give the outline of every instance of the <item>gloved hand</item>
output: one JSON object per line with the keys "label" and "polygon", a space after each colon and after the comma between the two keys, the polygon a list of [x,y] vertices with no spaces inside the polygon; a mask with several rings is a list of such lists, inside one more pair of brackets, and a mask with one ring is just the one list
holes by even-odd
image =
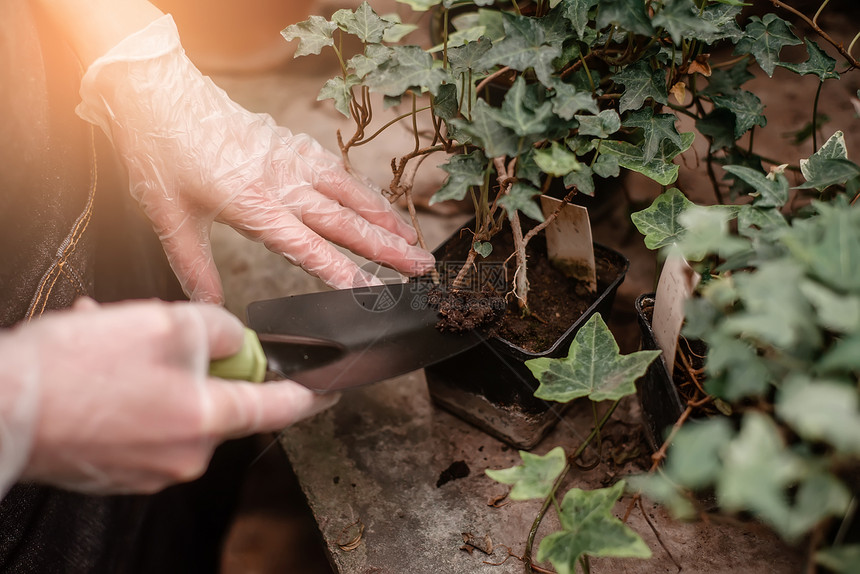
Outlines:
{"label": "gloved hand", "polygon": [[100,306],[87,299],[70,311],[55,312],[0,336],[0,496],[23,469],[22,478],[91,493],[153,492],[177,481],[191,480],[204,472],[215,446],[225,439],[282,428],[332,405],[338,396],[317,395],[290,380],[260,385],[207,378],[209,359],[237,353],[243,338],[242,326],[236,318],[217,306],[187,303],[137,302]]}
{"label": "gloved hand", "polygon": [[[89,67],[82,81],[78,115],[102,128],[118,150],[129,171],[131,192],[149,217],[186,292],[194,299],[215,302],[222,300],[221,283],[211,255],[209,233],[213,219],[229,225],[339,289],[368,284],[375,281],[323,238],[327,238],[358,254],[408,274],[423,273],[433,265],[432,255],[415,246],[416,232],[399,217],[383,197],[349,175],[336,157],[306,135],[293,135],[267,115],[251,113],[229,99],[225,92],[200,73],[184,54],[173,19],[166,15],[125,39]],[[284,97],[304,97],[299,94],[284,94]]]}

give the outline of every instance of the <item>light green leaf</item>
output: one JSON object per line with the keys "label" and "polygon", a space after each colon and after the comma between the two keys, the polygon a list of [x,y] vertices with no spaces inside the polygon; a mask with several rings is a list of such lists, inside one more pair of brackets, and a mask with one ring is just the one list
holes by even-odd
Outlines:
{"label": "light green leaf", "polygon": [[320,16],[311,15],[308,20],[290,25],[282,30],[281,34],[286,41],[299,40],[298,46],[294,53],[294,58],[312,54],[320,54],[323,47],[334,45],[332,34],[338,25]]}
{"label": "light green leaf", "polygon": [[595,174],[603,178],[607,178],[618,177],[620,174],[620,165],[619,165],[617,156],[611,155],[601,154],[596,159],[593,166],[593,170]]}
{"label": "light green leaf", "polygon": [[462,120],[453,120],[452,124],[469,136],[477,140],[483,147],[488,157],[516,156],[519,151],[519,139],[514,131],[498,123],[498,110],[494,109],[481,98],[475,102],[472,112],[472,118],[470,122]]}
{"label": "light green leaf", "polygon": [[543,456],[534,455],[525,451],[519,451],[523,464],[512,468],[496,470],[488,469],[484,472],[492,479],[503,484],[514,485],[508,497],[514,500],[525,500],[537,498],[543,499],[549,495],[555,482],[563,471],[566,465],[566,456],[562,447],[558,446],[553,449]]}
{"label": "light green leaf", "polygon": [[543,221],[544,217],[540,207],[534,199],[542,193],[539,190],[527,184],[518,182],[510,187],[508,194],[499,199],[499,203],[510,217],[517,211],[537,221]]}
{"label": "light green leaf", "polygon": [[525,81],[520,75],[506,94],[501,109],[496,116],[499,123],[511,129],[520,136],[542,135],[548,128],[548,123],[553,117],[550,102],[546,101],[534,108],[528,104],[527,86]]}
{"label": "light green leaf", "polygon": [[484,155],[479,149],[467,155],[456,155],[451,157],[447,163],[437,166],[449,174],[445,182],[430,199],[430,205],[447,200],[461,200],[465,198],[471,186],[481,186],[484,181],[484,177],[487,161]]}
{"label": "light green leaf", "polygon": [[734,135],[736,139],[741,137],[754,126],[766,127],[767,123],[767,119],[764,114],[764,107],[760,99],[752,93],[744,90],[741,90],[732,95],[721,96],[715,95],[711,97],[716,109],[724,109],[730,111],[735,117]]}
{"label": "light green leaf", "polygon": [[678,215],[678,223],[687,230],[679,237],[675,235],[675,241],[685,258],[691,261],[701,261],[707,254],[714,253],[727,257],[746,249],[748,244],[745,240],[732,236],[729,230],[729,221],[736,215],[737,207],[721,206],[706,206],[690,205]]}
{"label": "light green leaf", "polygon": [[589,20],[588,14],[589,10],[598,4],[598,0],[568,0],[564,2],[563,12],[564,16],[570,21],[579,39],[583,39]]}
{"label": "light green leaf", "polygon": [[473,249],[482,257],[488,257],[492,253],[493,249],[493,245],[489,242],[474,241],[473,244]]}
{"label": "light green leaf", "polygon": [[668,186],[675,182],[678,176],[679,167],[671,162],[676,156],[690,148],[696,135],[691,132],[686,132],[681,134],[682,145],[680,149],[667,139],[662,143],[656,157],[649,162],[644,162],[644,153],[642,147],[623,141],[600,140],[600,150],[602,154],[610,154],[617,157],[620,166],[643,174],[664,186]]}
{"label": "light green leaf", "polygon": [[427,90],[436,95],[440,86],[448,79],[447,75],[428,53],[416,46],[394,46],[390,59],[366,75],[365,83],[371,90],[392,97],[400,96],[410,89]]}
{"label": "light green leaf", "polygon": [[538,398],[565,403],[576,398],[587,396],[593,401],[616,400],[636,392],[635,381],[644,374],[649,364],[659,355],[660,351],[641,351],[621,356],[614,338],[600,315],[596,313],[582,326],[572,342],[566,358],[554,359],[544,357],[530,360],[525,363],[540,384],[534,395]]}
{"label": "light green leaf", "polygon": [[571,172],[579,171],[582,166],[574,153],[568,150],[566,146],[557,142],[553,141],[549,149],[542,149],[536,150],[534,157],[535,161],[542,171],[554,177],[562,177]]}
{"label": "light green leaf", "polygon": [[366,1],[353,11],[348,9],[337,10],[332,16],[332,20],[342,30],[355,36],[364,43],[380,43],[383,39],[384,33],[395,24],[379,17]]}
{"label": "light green leaf", "polygon": [[744,36],[736,43],[735,54],[740,55],[751,53],[756,59],[760,67],[771,77],[776,66],[779,62],[779,53],[784,46],[801,44],[801,41],[791,31],[788,23],[773,13],[767,13],[763,19],[753,15],[744,32]]}
{"label": "light green leaf", "polygon": [[829,373],[840,374],[846,372],[855,372],[860,371],[860,334],[856,334],[837,341],[820,360],[816,365],[816,372],[825,374]]}
{"label": "light green leaf", "polygon": [[360,83],[360,79],[354,75],[348,75],[346,79],[339,77],[332,78],[328,80],[318,94],[317,101],[322,101],[328,99],[334,100],[336,109],[346,117],[350,117],[350,110],[349,105],[352,99],[352,87]]}
{"label": "light green leaf", "polygon": [[687,229],[680,223],[679,216],[694,204],[686,198],[682,192],[675,188],[671,188],[657,197],[647,209],[631,214],[632,221],[644,238],[645,245],[650,249],[654,250],[674,244],[683,237]]}
{"label": "light green leaf", "polygon": [[599,109],[596,101],[590,91],[578,90],[574,85],[565,83],[559,80],[554,80],[551,87],[554,91],[554,96],[551,101],[553,105],[553,112],[560,117],[566,120],[572,120],[576,114],[582,111],[586,111],[595,114],[599,114]]}
{"label": "light green leaf", "polygon": [[734,433],[728,420],[724,418],[711,418],[686,425],[677,433],[670,447],[665,470],[668,477],[675,483],[691,489],[701,489],[711,486],[721,470],[720,453],[732,439]]}
{"label": "light green leaf", "polygon": [[814,381],[805,375],[799,374],[791,378],[779,390],[775,401],[776,415],[786,422],[803,438],[812,442],[824,441],[834,446],[838,451],[852,455],[860,454],[860,398],[854,385],[827,381]]}
{"label": "light green leaf", "polygon": [[807,182],[798,188],[814,188],[820,191],[831,185],[838,184],[844,184],[860,174],[860,167],[847,159],[847,150],[843,132],[837,130],[820,149],[807,159],[800,159],[800,165],[801,171]]}
{"label": "light green leaf", "polygon": [[805,62],[798,64],[779,62],[779,65],[801,75],[813,74],[818,76],[821,83],[827,79],[839,79],[840,75],[835,71],[836,61],[819,48],[818,44],[808,39],[804,39],[809,57]]}
{"label": "light green leaf", "polygon": [[788,228],[788,223],[780,211],[776,207],[766,208],[762,208],[747,204],[740,206],[738,214],[738,234],[744,237],[751,238],[756,236],[762,232],[768,233],[779,230]]}
{"label": "light green leaf", "polygon": [[548,535],[540,543],[538,554],[538,561],[549,560],[560,574],[575,574],[577,565],[582,555],[597,557],[626,557],[651,558],[651,551],[641,538],[631,529],[612,514],[614,504],[622,494],[625,486],[624,481],[619,481],[613,487],[589,491],[573,488],[567,492],[562,502],[559,513],[562,530]]}
{"label": "light green leaf", "polygon": [[654,159],[664,140],[668,140],[680,148],[682,144],[680,135],[675,127],[676,116],[672,114],[654,114],[652,108],[645,108],[630,114],[623,124],[627,127],[641,128],[643,132],[643,159],[646,164]]}
{"label": "light green leaf", "polygon": [[747,167],[734,165],[726,165],[723,169],[729,173],[741,179],[754,188],[756,192],[749,194],[755,197],[754,205],[761,208],[772,207],[782,207],[788,199],[789,182],[782,172],[773,172],[773,179],[762,173]]}
{"label": "light green leaf", "polygon": [[546,86],[551,85],[551,77],[553,70],[552,63],[561,53],[560,45],[546,45],[544,30],[537,19],[529,18],[506,12],[502,12],[504,20],[505,38],[494,45],[481,62],[487,68],[496,65],[503,65],[519,71],[533,69],[540,82]]}
{"label": "light green leaf", "polygon": [[612,78],[615,83],[625,86],[619,102],[619,109],[622,113],[628,110],[641,108],[646,100],[650,98],[659,103],[668,105],[668,93],[666,88],[665,69],[651,69],[647,61],[641,60],[623,69]]}
{"label": "light green leaf", "polygon": [[617,112],[611,109],[602,111],[595,115],[577,115],[573,117],[580,123],[578,133],[581,135],[588,135],[603,139],[616,132],[621,128],[621,121]]}
{"label": "light green leaf", "polygon": [[827,329],[840,333],[850,333],[860,331],[860,296],[848,294],[840,294],[812,280],[806,279],[800,283],[800,290],[806,297],[816,310],[819,323]]}

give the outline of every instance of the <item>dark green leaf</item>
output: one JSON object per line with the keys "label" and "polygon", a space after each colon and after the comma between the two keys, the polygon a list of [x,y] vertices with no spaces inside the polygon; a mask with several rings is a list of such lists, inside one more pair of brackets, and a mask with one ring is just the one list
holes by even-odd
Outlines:
{"label": "dark green leaf", "polygon": [[596,115],[591,116],[585,115],[578,115],[574,116],[579,123],[579,127],[578,131],[579,135],[588,135],[603,139],[616,132],[621,128],[621,120],[616,111],[611,109],[602,111]]}
{"label": "dark green leaf", "polygon": [[649,17],[646,11],[646,4],[640,0],[598,0],[598,15],[597,26],[601,29],[611,25],[616,25],[625,30],[644,36],[651,37],[654,31]]}
{"label": "dark green leaf", "polygon": [[665,70],[661,69],[652,70],[647,61],[640,60],[624,69],[613,77],[614,83],[626,86],[620,100],[619,111],[623,113],[628,110],[641,108],[646,100],[650,98],[665,105],[668,103],[668,95],[665,83]]}
{"label": "dark green leaf", "polygon": [[433,99],[433,110],[435,115],[446,120],[450,120],[458,116],[459,109],[458,92],[455,84],[445,84],[439,87],[438,94]]}
{"label": "dark green leaf", "polygon": [[539,221],[543,221],[543,215],[540,207],[534,198],[541,194],[540,190],[523,183],[518,182],[513,185],[507,194],[499,200],[499,204],[503,207],[508,215],[511,216],[516,212],[520,212],[534,220]]}
{"label": "dark green leaf", "polygon": [[462,46],[449,48],[448,53],[448,60],[454,72],[460,74],[464,73],[470,70],[476,73],[482,72],[486,70],[479,63],[492,46],[492,42],[487,38],[482,36],[476,41],[470,42]]}
{"label": "dark green leaf", "polygon": [[734,146],[736,140],[734,131],[735,117],[729,110],[717,109],[707,115],[696,120],[696,127],[700,133],[710,138],[712,142],[710,148],[712,152],[727,148]]}
{"label": "dark green leaf", "polygon": [[754,204],[758,207],[764,208],[769,207],[782,207],[788,199],[789,182],[781,171],[774,171],[767,175],[743,166],[728,165],[723,167],[724,170],[741,179],[754,188],[755,192],[750,194],[755,197]]}
{"label": "dark green leaf", "polygon": [[578,562],[583,555],[598,557],[627,557],[650,558],[651,551],[641,538],[632,530],[612,514],[614,504],[623,493],[625,485],[623,480],[611,487],[589,491],[573,488],[566,493],[559,510],[559,514],[562,530],[548,535],[541,540],[538,553],[538,561],[549,560],[560,574],[575,574]]}
{"label": "dark green leaf", "polygon": [[542,457],[525,451],[519,451],[523,464],[511,468],[496,470],[488,469],[484,472],[492,479],[503,484],[514,485],[508,496],[513,500],[543,499],[549,495],[555,482],[563,471],[566,465],[566,456],[561,446],[554,448]]}
{"label": "dark green leaf", "polygon": [[579,397],[588,396],[592,401],[616,400],[636,392],[635,381],[644,374],[647,367],[660,353],[659,351],[641,351],[622,356],[614,338],[599,314],[594,314],[579,331],[571,344],[567,358],[558,359],[540,358],[526,361],[526,365],[541,384],[534,394],[535,397],[564,403]]}
{"label": "dark green leaf", "polygon": [[750,129],[755,126],[765,127],[767,123],[767,119],[764,114],[764,107],[760,99],[752,93],[744,90],[742,90],[731,96],[711,96],[716,109],[724,109],[733,113],[735,117],[735,123],[734,130],[735,138],[739,138]]}
{"label": "dark green leaf", "polygon": [[456,155],[451,157],[447,164],[438,166],[448,173],[448,177],[440,189],[430,198],[430,205],[447,200],[460,200],[465,198],[471,186],[481,186],[484,181],[484,174],[486,167],[486,158],[479,149],[467,155]]}
{"label": "dark green leaf", "polygon": [[434,95],[438,93],[439,88],[448,77],[441,67],[434,62],[433,57],[418,46],[394,46],[391,58],[366,76],[365,83],[371,90],[392,97],[400,96],[410,89],[428,90]]}
{"label": "dark green leaf", "polygon": [[337,29],[337,24],[328,21],[321,16],[311,15],[308,20],[291,25],[282,30],[281,34],[288,42],[298,38],[299,43],[293,57],[298,57],[313,54],[320,54],[322,48],[328,46],[334,46],[332,34],[335,29]]}
{"label": "dark green leaf", "polygon": [[735,54],[753,54],[760,66],[771,78],[775,68],[779,61],[779,53],[784,46],[796,45],[802,43],[791,30],[788,23],[773,13],[767,13],[763,19],[756,16],[752,16],[744,32],[744,36],[736,44]]}
{"label": "dark green leaf", "polygon": [[585,34],[585,30],[588,25],[589,19],[588,14],[591,9],[597,5],[598,0],[569,0],[563,3],[564,16],[569,19],[579,39],[583,39]]}
{"label": "dark green leaf", "polygon": [[695,137],[693,133],[688,132],[681,134],[682,147],[679,148],[667,140],[663,142],[657,155],[651,162],[645,162],[642,147],[623,141],[601,140],[601,153],[613,155],[617,157],[620,166],[640,173],[663,185],[670,185],[675,182],[678,176],[679,167],[671,162],[677,155],[689,149]]}
{"label": "dark green leaf", "polygon": [[603,178],[609,178],[618,177],[620,174],[620,165],[619,165],[617,156],[600,154],[595,161],[592,167],[595,174]]}
{"label": "dark green leaf", "polygon": [[534,108],[530,106],[528,101],[527,86],[525,80],[520,76],[515,81],[512,87],[507,91],[500,111],[496,116],[499,123],[513,130],[517,135],[522,136],[542,135],[548,128],[548,122],[553,118],[551,102],[546,101]]}
{"label": "dark green leaf", "polygon": [[491,157],[514,156],[519,152],[519,139],[513,131],[499,123],[497,117],[498,110],[494,109],[481,98],[474,103],[471,122],[467,122],[463,120],[453,120],[452,124],[465,134],[477,140],[479,144],[483,146],[487,155]]}
{"label": "dark green leaf", "polygon": [[836,60],[827,55],[816,43],[808,39],[804,39],[809,58],[801,64],[796,64],[780,62],[779,65],[801,75],[813,74],[819,77],[822,82],[827,79],[837,79],[841,76],[835,71],[836,64]]}
{"label": "dark green leaf", "polygon": [[743,33],[737,22],[737,17],[741,12],[742,2],[727,2],[722,4],[718,3],[707,5],[702,12],[701,18],[713,26],[715,31],[711,33],[701,33],[696,36],[697,40],[709,44],[713,44],[721,40],[728,40],[735,43],[742,37]]}
{"label": "dark green leaf", "polygon": [[502,12],[504,19],[505,38],[494,45],[485,55],[481,62],[486,69],[494,65],[503,65],[519,71],[533,69],[540,82],[546,86],[551,85],[552,61],[560,55],[562,49],[557,45],[547,45],[543,29],[537,19],[520,16],[506,12]]}
{"label": "dark green leaf", "polygon": [[702,94],[710,97],[716,95],[732,95],[738,92],[741,86],[748,81],[754,79],[754,75],[748,71],[749,64],[748,60],[744,60],[730,68],[726,69],[717,68],[712,70],[712,74],[708,81],[707,87],[701,91]]}
{"label": "dark green leaf", "polygon": [[715,35],[718,31],[717,27],[710,21],[700,16],[699,9],[691,0],[674,0],[666,5],[652,18],[652,25],[656,27],[662,27],[669,33],[675,45],[680,45],[683,38],[699,38],[706,36]]}
{"label": "dark green leaf", "polygon": [[589,196],[593,196],[595,192],[595,188],[593,178],[593,170],[586,164],[581,164],[581,169],[566,175],[563,180],[564,186],[568,189],[576,187],[578,193],[582,193]]}
{"label": "dark green leaf", "polygon": [[574,85],[565,83],[559,80],[554,80],[552,86],[554,93],[554,97],[552,98],[553,112],[560,117],[567,120],[573,119],[575,115],[582,111],[586,111],[595,114],[599,114],[599,109],[596,101],[590,91],[586,91],[578,90]]}
{"label": "dark green leaf", "polygon": [[646,108],[632,112],[622,124],[626,127],[642,128],[643,137],[643,159],[646,164],[655,158],[664,140],[668,140],[680,148],[682,144],[680,135],[675,127],[676,116],[672,114],[654,114],[652,108]]}

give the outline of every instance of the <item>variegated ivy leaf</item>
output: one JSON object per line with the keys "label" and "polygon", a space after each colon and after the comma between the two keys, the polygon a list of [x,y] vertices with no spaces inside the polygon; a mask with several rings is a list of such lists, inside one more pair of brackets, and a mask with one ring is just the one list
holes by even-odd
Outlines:
{"label": "variegated ivy leaf", "polygon": [[860,454],[860,401],[855,385],[843,382],[822,380],[814,381],[805,375],[798,374],[783,384],[778,391],[775,403],[777,416],[786,422],[802,437],[812,442],[824,441],[834,446],[840,452],[851,455]]}
{"label": "variegated ivy leaf", "polygon": [[801,291],[816,310],[816,316],[819,323],[825,328],[838,333],[860,333],[860,296],[836,292],[815,281],[808,279],[803,279],[799,286]]}
{"label": "variegated ivy leaf", "polygon": [[738,234],[743,237],[752,238],[763,232],[768,234],[776,230],[786,229],[789,224],[777,207],[769,207],[763,208],[748,204],[740,206],[738,214]]}
{"label": "variegated ivy leaf", "polygon": [[844,134],[840,131],[836,131],[820,149],[807,159],[800,159],[800,165],[801,171],[807,182],[797,188],[803,189],[814,188],[821,191],[833,184],[844,184],[856,177],[860,176],[860,167],[848,160]]}
{"label": "variegated ivy leaf", "polygon": [[563,179],[564,186],[568,189],[576,187],[578,193],[582,193],[589,196],[593,196],[595,192],[595,187],[593,179],[594,173],[591,167],[586,164],[579,164],[582,166],[579,170],[568,173]]}
{"label": "variegated ivy leaf", "polygon": [[476,253],[483,257],[488,257],[492,253],[493,249],[493,245],[489,242],[475,241],[472,246]]}
{"label": "variegated ivy leaf", "polygon": [[346,78],[340,77],[330,78],[324,85],[318,94],[317,101],[322,101],[328,99],[334,100],[335,108],[346,117],[350,117],[350,109],[349,105],[352,98],[352,87],[359,84],[360,80],[357,76],[350,74]]}
{"label": "variegated ivy leaf", "polygon": [[667,139],[662,142],[656,155],[651,161],[645,162],[644,152],[641,146],[637,146],[625,141],[600,140],[600,150],[602,154],[616,155],[620,166],[640,173],[662,185],[667,186],[675,182],[678,176],[679,166],[671,162],[676,156],[690,148],[696,135],[691,132],[681,133],[681,144],[680,148]]}
{"label": "variegated ivy leaf", "polygon": [[580,40],[584,38],[586,28],[589,21],[589,11],[598,4],[598,0],[567,0],[564,5],[563,12],[564,16],[569,19]]}
{"label": "variegated ivy leaf", "polygon": [[516,156],[520,150],[520,138],[510,129],[500,124],[497,118],[499,111],[488,104],[482,99],[478,99],[472,109],[471,121],[456,119],[451,122],[454,126],[464,134],[476,140],[482,146],[489,157]]}
{"label": "variegated ivy leaf", "polygon": [[832,58],[825,52],[814,42],[808,39],[804,39],[806,47],[809,56],[807,60],[799,64],[780,62],[777,64],[800,75],[812,74],[817,75],[822,82],[827,79],[840,79],[839,73],[835,72],[836,60]]}
{"label": "variegated ivy leaf", "polygon": [[665,70],[661,68],[652,70],[648,62],[643,59],[623,69],[612,78],[614,82],[625,87],[622,93],[619,104],[619,112],[640,109],[648,98],[652,99],[656,102],[668,105],[668,92],[666,87]]}
{"label": "variegated ivy leaf", "polygon": [[536,105],[531,100],[528,86],[521,75],[515,81],[506,94],[499,112],[496,116],[499,123],[510,128],[518,135],[524,137],[544,134],[548,128],[548,124],[553,117],[552,110],[552,105],[548,100]]}
{"label": "variegated ivy leaf", "polygon": [[631,214],[631,219],[638,230],[644,237],[645,244],[649,249],[656,250],[673,244],[680,240],[686,232],[686,228],[679,222],[679,216],[694,204],[684,196],[681,191],[675,188],[671,188],[657,197],[647,209]]}
{"label": "variegated ivy leaf", "polygon": [[418,25],[412,24],[405,24],[399,21],[393,22],[387,15],[384,19],[394,24],[390,28],[386,29],[383,35],[383,41],[394,44],[401,41],[405,37],[418,29]]}
{"label": "variegated ivy leaf", "polygon": [[657,13],[652,20],[652,25],[656,27],[662,27],[669,33],[675,45],[680,45],[683,38],[699,38],[705,35],[715,34],[718,30],[714,24],[700,16],[700,9],[690,0],[674,0]]}
{"label": "variegated ivy leaf", "polygon": [[380,43],[383,39],[384,33],[395,24],[382,19],[371,7],[366,1],[353,11],[348,9],[337,10],[332,16],[332,21],[337,24],[340,29],[347,33],[356,36],[362,43]]}
{"label": "variegated ivy leaf", "polygon": [[788,23],[773,13],[768,13],[762,18],[751,16],[742,38],[736,43],[735,54],[740,55],[751,53],[756,59],[760,67],[771,77],[776,66],[779,62],[779,53],[784,46],[796,45],[802,43],[791,30]]}
{"label": "variegated ivy leaf", "polygon": [[514,500],[525,500],[537,498],[543,499],[549,495],[555,482],[563,471],[566,465],[566,457],[563,448],[559,446],[553,449],[543,456],[536,455],[523,451],[519,451],[523,464],[512,468],[496,470],[488,469],[484,472],[492,479],[503,484],[514,485],[508,496]]}
{"label": "variegated ivy leaf", "polygon": [[767,119],[764,114],[764,107],[760,99],[754,94],[745,90],[741,90],[729,96],[715,95],[711,97],[716,109],[722,109],[730,111],[735,117],[734,134],[736,139],[742,136],[755,126],[766,127]]}
{"label": "variegated ivy leaf", "polygon": [[578,160],[576,154],[572,152],[565,146],[557,142],[552,142],[549,149],[542,149],[536,150],[534,157],[535,161],[542,171],[554,177],[562,177],[572,172],[581,170],[582,166]]}
{"label": "variegated ivy leaf", "polygon": [[755,192],[749,194],[755,197],[753,204],[759,207],[782,207],[788,199],[789,183],[784,174],[779,171],[772,172],[772,177],[747,167],[735,165],[726,165],[723,169],[752,186]]}
{"label": "variegated ivy leaf", "polygon": [[699,32],[696,36],[697,40],[706,44],[713,44],[721,40],[729,40],[734,44],[744,35],[737,22],[737,18],[745,4],[742,0],[722,0],[722,3],[716,3],[705,6],[701,14],[701,19],[712,24],[716,32],[710,33]]}
{"label": "variegated ivy leaf", "polygon": [[495,65],[503,65],[519,71],[533,69],[539,80],[545,86],[551,85],[551,77],[553,70],[552,62],[561,55],[561,46],[547,44],[544,30],[541,26],[539,20],[506,12],[502,12],[505,34],[505,38],[494,44],[481,61],[487,69]]}
{"label": "variegated ivy leaf", "polygon": [[731,234],[729,228],[729,221],[735,217],[738,208],[734,206],[705,206],[691,205],[678,215],[679,224],[687,230],[675,241],[687,261],[700,261],[707,255],[712,253],[720,255],[725,258],[742,251],[748,248],[748,242]]}
{"label": "variegated ivy leaf", "polygon": [[681,136],[675,127],[677,117],[673,114],[654,114],[651,108],[647,107],[631,113],[623,123],[625,127],[641,128],[643,136],[643,159],[646,164],[654,159],[664,140],[668,140],[679,148],[682,146]]}
{"label": "variegated ivy leaf", "polygon": [[578,135],[589,135],[600,139],[604,139],[616,132],[621,128],[621,121],[617,112],[611,109],[602,111],[595,115],[577,115],[573,117],[579,122]]}
{"label": "variegated ivy leaf", "polygon": [[308,20],[291,25],[282,30],[281,34],[288,42],[298,38],[299,41],[298,46],[294,54],[294,58],[312,54],[320,54],[323,47],[334,45],[332,34],[334,30],[338,27],[334,22],[330,22],[321,16],[311,15]]}
{"label": "variegated ivy leaf", "polygon": [[467,155],[456,155],[451,157],[447,163],[437,166],[449,174],[445,182],[430,199],[430,205],[447,200],[460,200],[465,198],[471,186],[479,186],[483,184],[487,161],[484,155],[479,149]]}
{"label": "variegated ivy leaf", "polygon": [[486,70],[479,63],[488,50],[492,47],[492,42],[487,38],[482,36],[466,43],[464,45],[451,47],[448,48],[448,61],[452,69],[455,74],[463,74],[470,71],[474,73],[480,73]]}
{"label": "variegated ivy leaf", "polygon": [[575,488],[570,489],[566,494],[559,509],[559,518],[563,530],[546,535],[541,542],[537,557],[539,561],[549,560],[559,574],[575,574],[578,562],[583,555],[595,557],[642,558],[651,558],[651,551],[639,535],[612,514],[613,507],[623,493],[625,486],[624,481],[620,481],[612,487],[588,491]]}
{"label": "variegated ivy leaf", "polygon": [[593,401],[616,400],[636,392],[635,381],[644,374],[649,364],[659,355],[660,351],[641,351],[621,356],[617,343],[600,315],[595,313],[580,329],[570,347],[567,357],[556,359],[544,357],[530,360],[525,363],[540,384],[534,395],[538,398],[565,403],[576,398],[587,396]]}
{"label": "variegated ivy leaf", "polygon": [[371,90],[392,97],[398,97],[410,89],[426,90],[435,95],[440,87],[449,77],[438,62],[434,61],[433,57],[418,46],[394,46],[389,59],[372,71],[366,76],[365,83]]}
{"label": "variegated ivy leaf", "polygon": [[599,0],[597,27],[601,29],[613,25],[640,35],[651,37],[654,31],[649,17],[646,11],[646,4],[638,0]]}
{"label": "variegated ivy leaf", "polygon": [[513,184],[507,194],[499,199],[499,203],[505,210],[509,217],[516,212],[520,212],[534,220],[539,221],[543,221],[544,217],[540,207],[534,199],[542,193],[539,190],[527,184],[518,182]]}
{"label": "variegated ivy leaf", "polygon": [[620,165],[616,156],[604,154],[600,154],[595,161],[592,167],[595,174],[603,178],[607,178],[618,177],[620,174]]}
{"label": "variegated ivy leaf", "polygon": [[572,119],[580,112],[585,111],[596,115],[600,112],[593,94],[589,91],[577,89],[574,85],[563,82],[557,79],[553,79],[552,88],[555,94],[552,98],[553,112],[560,117],[566,120]]}

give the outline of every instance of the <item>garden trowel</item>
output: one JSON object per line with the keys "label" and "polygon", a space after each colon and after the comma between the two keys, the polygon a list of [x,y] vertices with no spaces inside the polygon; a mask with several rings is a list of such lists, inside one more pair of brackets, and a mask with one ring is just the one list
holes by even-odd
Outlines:
{"label": "garden trowel", "polygon": [[487,337],[478,329],[463,334],[443,332],[435,327],[439,318],[435,309],[427,303],[433,284],[419,283],[391,284],[352,289],[331,291],[253,302],[248,306],[246,339],[244,347],[236,356],[211,362],[209,373],[222,378],[261,381],[265,378],[289,378],[317,392],[337,391],[386,379],[428,366],[472,348]]}

